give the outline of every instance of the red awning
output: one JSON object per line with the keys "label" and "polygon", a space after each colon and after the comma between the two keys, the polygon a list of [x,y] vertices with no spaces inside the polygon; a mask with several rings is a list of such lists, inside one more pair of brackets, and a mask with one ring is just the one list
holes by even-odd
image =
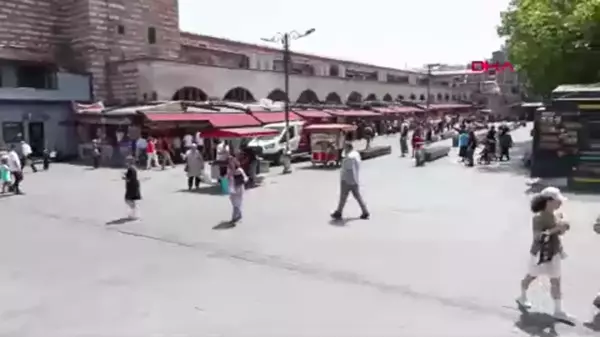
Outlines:
{"label": "red awning", "polygon": [[146,117],[153,122],[185,122],[204,121],[209,123],[216,128],[236,127],[255,126],[261,126],[260,122],[251,115],[244,113],[145,113]]}
{"label": "red awning", "polygon": [[372,108],[373,111],[384,115],[396,114],[397,112],[391,108],[382,107]]}
{"label": "red awning", "polygon": [[[430,104],[429,108],[431,109],[429,110],[444,110],[461,109],[465,109],[474,107],[472,105],[464,104]],[[421,105],[422,109],[426,109],[426,105]]]}
{"label": "red awning", "polygon": [[[276,123],[285,121],[285,112],[251,112],[252,116],[263,124]],[[302,117],[298,116],[295,112],[289,111],[289,121],[301,121]]]}
{"label": "red awning", "polygon": [[420,112],[424,110],[415,107],[405,106],[396,106],[391,108],[398,114],[408,114],[418,112]]}
{"label": "red awning", "polygon": [[250,127],[248,128],[235,128],[215,129],[207,131],[201,133],[201,138],[250,138],[262,136],[278,135],[281,132],[278,130],[270,129],[259,127]]}
{"label": "red awning", "polygon": [[320,132],[329,131],[352,131],[357,129],[357,125],[345,124],[313,124],[306,127],[305,128],[306,131],[322,131]]}
{"label": "red awning", "polygon": [[185,113],[148,113],[144,115],[151,121],[154,122],[180,122],[201,121],[207,120],[201,114]]}
{"label": "red awning", "polygon": [[328,113],[334,116],[339,117],[371,117],[380,116],[380,114],[371,111],[363,110],[324,110]]}
{"label": "red awning", "polygon": [[309,119],[316,119],[314,118],[323,119],[327,119],[332,117],[330,114],[324,111],[320,110],[295,110],[294,112],[298,115],[304,118]]}

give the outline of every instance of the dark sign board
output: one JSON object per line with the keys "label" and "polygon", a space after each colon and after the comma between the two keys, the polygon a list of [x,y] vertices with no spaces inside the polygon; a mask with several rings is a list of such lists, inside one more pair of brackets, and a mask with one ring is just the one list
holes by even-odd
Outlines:
{"label": "dark sign board", "polygon": [[573,167],[577,158],[578,146],[579,112],[575,109],[554,109],[557,107],[552,106],[544,110],[536,112],[534,124],[533,150],[531,172],[532,176],[543,178],[566,177],[570,176]]}
{"label": "dark sign board", "polygon": [[556,177],[568,177],[570,187],[600,190],[600,86],[592,84],[593,85],[561,85],[552,92],[552,104],[544,109],[536,110],[535,119],[531,174],[535,177],[545,178]]}
{"label": "dark sign board", "polygon": [[600,101],[585,100],[576,102],[579,110],[579,115],[580,127],[578,133],[578,151],[569,180],[569,186],[575,189],[596,191],[600,191]]}
{"label": "dark sign board", "polygon": [[552,94],[552,104],[543,111],[537,111],[535,117],[534,138],[531,176],[542,178],[559,177],[568,177],[569,188],[600,192],[600,85],[591,84],[589,85],[563,85],[554,90]]}

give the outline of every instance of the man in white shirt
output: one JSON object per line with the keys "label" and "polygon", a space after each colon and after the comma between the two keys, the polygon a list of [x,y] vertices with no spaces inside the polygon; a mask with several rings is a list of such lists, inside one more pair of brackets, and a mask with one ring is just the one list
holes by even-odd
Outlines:
{"label": "man in white shirt", "polygon": [[362,213],[360,217],[362,219],[368,219],[370,215],[368,211],[365,203],[362,198],[359,188],[359,172],[361,160],[360,153],[356,151],[351,143],[346,143],[344,148],[345,150],[345,156],[342,162],[340,173],[340,199],[336,210],[330,216],[335,220],[342,220],[342,213],[348,197],[351,192],[361,208]]}
{"label": "man in white shirt", "polygon": [[21,143],[21,153],[23,160],[22,158],[21,164],[25,166],[28,161],[33,171],[33,172],[37,172],[37,168],[35,166],[32,156],[32,149],[31,147],[26,141],[22,140]]}
{"label": "man in white shirt", "polygon": [[221,141],[217,144],[216,151],[216,160],[219,161],[227,161],[230,155],[230,149],[226,142],[225,141]]}
{"label": "man in white shirt", "polygon": [[23,180],[22,167],[21,161],[17,153],[14,145],[12,145],[10,150],[7,156],[8,161],[7,163],[10,171],[14,178],[14,180],[12,188],[15,194],[22,194],[20,187],[20,182]]}
{"label": "man in white shirt", "polygon": [[188,150],[193,146],[194,142],[194,137],[190,134],[186,134],[183,138],[183,145],[185,149],[183,150],[186,151]]}
{"label": "man in white shirt", "polygon": [[223,140],[219,141],[217,138],[214,142],[218,142],[216,148],[216,162],[219,163],[219,167],[220,177],[224,177],[226,175],[227,171],[227,167],[228,159],[230,155],[230,151],[229,147],[225,141]]}
{"label": "man in white shirt", "polygon": [[147,145],[148,147],[147,140],[143,137],[141,137],[137,139],[136,144],[136,151],[135,155],[138,163],[142,163],[143,164],[145,163],[147,159],[146,153]]}

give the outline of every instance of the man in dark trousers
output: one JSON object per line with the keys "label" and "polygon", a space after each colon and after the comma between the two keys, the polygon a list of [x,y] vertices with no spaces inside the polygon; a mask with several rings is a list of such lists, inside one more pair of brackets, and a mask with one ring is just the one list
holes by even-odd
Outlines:
{"label": "man in dark trousers", "polygon": [[368,219],[370,215],[360,193],[359,184],[359,172],[361,159],[360,157],[360,153],[354,149],[352,143],[346,143],[344,148],[345,150],[345,156],[342,162],[340,173],[341,173],[340,180],[340,196],[337,208],[331,215],[334,220],[338,220],[342,219],[343,210],[350,192],[357,201],[361,209],[362,213],[360,217],[362,219]]}

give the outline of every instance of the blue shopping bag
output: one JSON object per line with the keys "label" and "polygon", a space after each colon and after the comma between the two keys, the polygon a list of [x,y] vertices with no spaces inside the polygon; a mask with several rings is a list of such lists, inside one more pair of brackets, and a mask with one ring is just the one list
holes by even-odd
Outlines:
{"label": "blue shopping bag", "polygon": [[225,178],[221,178],[219,182],[220,184],[222,194],[229,194],[229,179]]}

